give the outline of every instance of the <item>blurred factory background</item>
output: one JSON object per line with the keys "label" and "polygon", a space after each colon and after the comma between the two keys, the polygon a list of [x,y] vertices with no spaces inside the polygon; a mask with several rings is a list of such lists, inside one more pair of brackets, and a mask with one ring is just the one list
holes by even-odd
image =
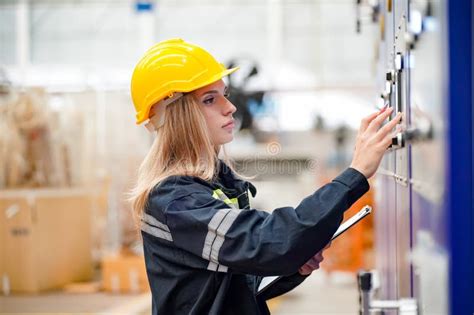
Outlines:
{"label": "blurred factory background", "polygon": [[[235,140],[225,148],[241,172],[252,177],[258,193],[251,206],[264,210],[295,204],[335,176],[349,165],[360,119],[387,104],[405,113],[407,133],[403,133],[388,152],[370,190],[347,213],[348,217],[369,203],[376,212],[339,239],[326,251],[323,266],[293,292],[269,302],[273,314],[356,314],[367,296],[396,302],[386,314],[473,314],[474,306],[472,174],[472,5],[469,1],[393,0],[168,0],[146,1],[120,0],[0,0],[0,313],[45,313],[150,314],[151,303],[139,236],[126,196],[134,180],[137,168],[153,140],[145,128],[136,126],[129,88],[131,73],[137,59],[155,42],[176,36],[205,47],[223,63],[242,66],[227,82],[231,89],[231,101],[238,107]],[[370,295],[358,286],[356,274],[360,270],[374,270]],[[414,313],[403,313],[400,300],[406,298],[418,308]]]}

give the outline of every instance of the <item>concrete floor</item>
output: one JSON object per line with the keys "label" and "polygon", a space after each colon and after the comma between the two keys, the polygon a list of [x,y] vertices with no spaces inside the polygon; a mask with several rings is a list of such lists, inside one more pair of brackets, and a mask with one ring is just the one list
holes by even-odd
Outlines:
{"label": "concrete floor", "polygon": [[352,315],[358,313],[358,293],[355,281],[355,276],[349,275],[334,274],[330,277],[326,275],[324,271],[316,271],[306,280],[301,285],[285,295],[276,299],[276,303],[270,301],[270,307],[273,315],[308,315],[312,314],[325,315]]}
{"label": "concrete floor", "polygon": [[112,294],[100,292],[98,293],[76,294],[65,293],[61,291],[52,291],[54,292],[43,293],[36,295],[20,295],[4,296],[0,297],[0,314],[33,314],[37,315],[42,314],[53,314],[57,315],[66,314],[87,314],[116,315],[114,314],[129,315],[140,314],[149,308],[151,301],[151,296],[149,293],[139,294]]}
{"label": "concrete floor", "polygon": [[[61,314],[130,315],[146,315],[152,313],[150,304],[151,298],[150,294],[130,295],[117,295],[105,293],[83,294],[72,294],[59,291],[55,292],[43,293],[39,295],[19,295],[4,297],[0,297],[0,314],[49,314],[53,313],[57,315]],[[356,286],[351,275],[345,277],[338,280],[333,277],[328,277],[322,270],[313,273],[306,281],[293,291],[285,295],[269,301],[269,306],[273,315],[308,315],[312,314],[325,315],[342,315],[357,314],[358,296]],[[341,279],[345,279],[343,284]]]}

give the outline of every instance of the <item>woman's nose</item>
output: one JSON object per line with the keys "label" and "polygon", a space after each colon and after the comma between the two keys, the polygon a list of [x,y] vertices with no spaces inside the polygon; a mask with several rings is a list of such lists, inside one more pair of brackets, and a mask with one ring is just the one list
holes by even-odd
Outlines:
{"label": "woman's nose", "polygon": [[224,115],[227,116],[232,114],[236,112],[236,107],[233,103],[228,100],[227,99],[225,106],[225,110]]}

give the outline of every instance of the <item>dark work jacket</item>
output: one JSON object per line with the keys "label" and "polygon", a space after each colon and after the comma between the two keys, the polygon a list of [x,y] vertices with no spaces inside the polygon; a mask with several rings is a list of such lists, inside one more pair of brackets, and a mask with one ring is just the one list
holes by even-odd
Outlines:
{"label": "dark work jacket", "polygon": [[[297,272],[300,267],[327,244],[341,223],[344,211],[366,192],[369,186],[365,176],[350,167],[332,181],[301,201],[297,207],[284,207],[276,209],[271,213],[251,208],[249,204],[249,192],[254,196],[257,192],[253,185],[236,177],[222,161],[217,179],[211,183],[193,176],[173,176],[168,178],[151,191],[142,219],[142,233],[147,274],[152,293],[152,313],[162,315],[187,314],[270,314],[265,300],[286,293],[306,279]],[[263,276],[286,276],[258,295],[257,289]]]}

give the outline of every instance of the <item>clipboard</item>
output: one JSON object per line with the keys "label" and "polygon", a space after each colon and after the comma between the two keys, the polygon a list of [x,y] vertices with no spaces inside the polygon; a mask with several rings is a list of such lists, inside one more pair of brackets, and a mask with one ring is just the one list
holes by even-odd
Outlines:
{"label": "clipboard", "polygon": [[[372,212],[372,208],[366,204],[360,211],[340,225],[339,227],[332,237],[331,241],[335,239],[357,223]],[[283,276],[271,276],[265,277],[261,280],[258,290],[257,295],[263,292],[280,279]]]}

